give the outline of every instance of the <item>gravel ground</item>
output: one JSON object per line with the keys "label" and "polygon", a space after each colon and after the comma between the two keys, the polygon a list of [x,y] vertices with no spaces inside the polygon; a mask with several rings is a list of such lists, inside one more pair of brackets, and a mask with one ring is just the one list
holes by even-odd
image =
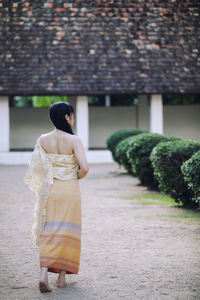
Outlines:
{"label": "gravel ground", "polygon": [[114,163],[105,164],[90,164],[90,170],[86,177],[79,181],[82,195],[82,241],[81,260],[79,274],[66,275],[67,286],[62,289],[56,287],[57,274],[49,273],[49,281],[53,292],[44,294],[40,293],[38,286],[40,274],[38,248],[32,245],[28,238],[31,225],[35,196],[23,182],[26,166],[0,166],[0,214],[1,218],[0,253],[0,299],[51,299],[55,300],[59,299],[86,300],[106,299],[115,300],[120,299],[169,300],[173,299],[182,300],[200,299],[200,218],[180,217],[186,211],[180,208],[157,205],[145,205],[139,200],[129,200],[124,197],[135,194],[145,194],[150,192],[144,187],[139,185],[137,179],[128,175],[123,168]]}

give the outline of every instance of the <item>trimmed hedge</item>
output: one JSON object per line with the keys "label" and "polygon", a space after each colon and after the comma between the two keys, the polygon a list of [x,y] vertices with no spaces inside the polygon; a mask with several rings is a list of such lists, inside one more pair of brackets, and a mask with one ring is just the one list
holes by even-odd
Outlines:
{"label": "trimmed hedge", "polygon": [[185,180],[187,182],[188,186],[193,192],[194,195],[193,200],[194,201],[200,204],[200,151],[198,151],[188,160],[183,163],[181,167],[181,170]]}
{"label": "trimmed hedge", "polygon": [[153,148],[159,143],[165,141],[173,140],[177,140],[179,138],[175,137],[171,137],[155,133],[156,134],[148,133],[143,133],[129,139],[128,142],[128,147],[126,151],[127,158],[130,165],[131,173],[138,177],[140,179],[141,183],[148,186],[152,188],[156,188],[158,184],[153,175],[154,171],[149,157]]}
{"label": "trimmed hedge", "polygon": [[134,136],[147,131],[146,131],[139,129],[122,129],[124,130],[120,130],[109,136],[106,141],[107,148],[111,151],[112,155],[114,161],[118,162],[115,156],[115,149],[118,143],[124,139],[130,136]]}
{"label": "trimmed hedge", "polygon": [[200,142],[189,140],[185,141],[181,140],[172,141],[161,143],[154,148],[150,156],[154,170],[154,177],[158,180],[159,184],[159,188],[161,191],[175,199],[176,203],[182,201],[184,207],[196,207],[195,202],[192,200],[194,196],[192,191],[188,187],[187,183],[185,182],[184,177],[181,171],[181,167],[183,163],[187,160],[195,153],[200,149]]}
{"label": "trimmed hedge", "polygon": [[[116,147],[115,152],[115,158],[119,165],[123,165],[123,166],[127,171],[130,174],[134,176],[135,174],[132,172],[131,165],[127,157],[126,153],[130,146],[132,140],[132,136],[127,138],[126,138],[119,142]],[[130,141],[130,145],[129,143]]]}

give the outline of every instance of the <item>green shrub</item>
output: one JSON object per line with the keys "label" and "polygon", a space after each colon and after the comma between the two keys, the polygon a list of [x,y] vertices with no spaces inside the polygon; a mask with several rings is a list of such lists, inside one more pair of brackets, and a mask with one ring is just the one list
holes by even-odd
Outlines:
{"label": "green shrub", "polygon": [[128,172],[130,174],[134,176],[135,174],[132,172],[131,165],[127,157],[126,153],[129,148],[129,141],[131,144],[132,139],[132,135],[131,137],[126,138],[121,141],[116,145],[115,154],[115,159],[118,163],[119,165],[123,165],[123,166]]}
{"label": "green shrub", "polygon": [[194,201],[198,203],[200,206],[200,151],[198,151],[188,160],[183,163],[181,167],[182,174],[184,175],[184,179],[185,179],[187,183],[189,188],[192,190],[194,195],[193,200]]}
{"label": "green shrub", "polygon": [[170,137],[159,134],[145,133],[133,137],[131,137],[128,141],[128,148],[126,152],[129,164],[130,164],[131,172],[133,174],[139,178],[142,184],[149,186],[153,188],[156,188],[158,183],[156,181],[153,174],[153,168],[149,157],[153,148],[159,143],[165,141],[174,140],[179,138],[174,137]]}
{"label": "green shrub", "polygon": [[130,136],[132,136],[137,135],[141,133],[146,132],[146,131],[138,129],[122,129],[124,130],[120,130],[109,136],[106,141],[107,148],[111,151],[112,155],[114,161],[119,162],[116,160],[115,153],[115,149],[118,143],[122,140]]}
{"label": "green shrub", "polygon": [[192,204],[193,193],[188,187],[187,183],[185,182],[184,177],[181,171],[181,165],[200,149],[200,142],[189,140],[185,141],[181,140],[172,141],[165,143],[161,143],[154,148],[152,152],[150,157],[154,170],[154,177],[158,180],[159,184],[159,188],[161,191],[175,199],[176,202],[182,202],[184,206],[191,207],[195,207],[194,200]]}

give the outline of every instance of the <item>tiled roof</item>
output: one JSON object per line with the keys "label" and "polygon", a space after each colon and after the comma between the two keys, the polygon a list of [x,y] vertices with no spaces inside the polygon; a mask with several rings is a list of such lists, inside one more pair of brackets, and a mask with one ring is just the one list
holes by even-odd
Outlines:
{"label": "tiled roof", "polygon": [[38,0],[0,1],[1,36],[0,51],[0,94],[93,94],[134,93],[162,93],[181,92],[200,93],[200,57],[199,53],[200,37],[200,0],[150,0],[146,1],[140,0],[135,1],[123,0],[78,0],[70,1],[52,0],[48,1]]}

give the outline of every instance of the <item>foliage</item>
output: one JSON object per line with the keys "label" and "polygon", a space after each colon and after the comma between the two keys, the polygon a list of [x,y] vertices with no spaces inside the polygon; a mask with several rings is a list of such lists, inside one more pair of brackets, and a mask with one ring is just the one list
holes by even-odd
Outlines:
{"label": "foliage", "polygon": [[122,140],[116,145],[115,152],[115,160],[119,165],[123,165],[123,166],[127,171],[130,174],[134,176],[134,174],[132,172],[131,165],[128,160],[126,153],[129,148],[129,141],[131,141],[132,136],[130,136]]}
{"label": "foliage", "polygon": [[137,95],[135,94],[114,94],[116,95],[111,95],[111,105],[114,106],[129,106],[134,105],[138,102],[136,101],[137,99]]}
{"label": "foliage", "polygon": [[[114,94],[110,95],[110,100],[111,106],[131,106],[137,104],[137,95],[135,94]],[[88,102],[90,106],[105,106],[105,100],[106,96],[104,95],[100,95],[96,96],[88,96]]]}
{"label": "foliage", "polygon": [[90,96],[86,97],[88,98],[88,104],[91,105],[97,105],[99,101],[99,100],[98,96]]}
{"label": "foliage", "polygon": [[108,137],[106,141],[107,148],[111,151],[114,162],[115,161],[119,163],[119,162],[115,155],[115,150],[118,143],[124,139],[130,136],[132,136],[137,135],[141,133],[146,132],[146,131],[139,129],[122,129],[117,131],[113,134]]}
{"label": "foliage", "polygon": [[60,101],[68,101],[68,100],[67,96],[16,96],[14,99],[14,105],[17,107],[24,107],[28,106],[33,107],[49,107],[52,103]]}
{"label": "foliage", "polygon": [[52,103],[60,101],[67,101],[67,96],[33,96],[32,101],[33,99],[33,106],[36,107],[49,107]]}
{"label": "foliage", "polygon": [[184,178],[188,184],[188,186],[193,192],[194,196],[193,200],[199,203],[200,205],[200,151],[198,151],[188,160],[183,163],[181,167],[181,170],[184,176]]}
{"label": "foliage", "polygon": [[159,189],[167,195],[168,195],[175,199],[176,203],[182,201],[183,205],[189,207],[194,207],[196,206],[194,202],[192,204],[193,193],[188,187],[187,183],[185,182],[184,177],[181,171],[181,167],[183,163],[187,160],[195,153],[200,149],[200,142],[189,140],[185,141],[181,140],[171,141],[163,143],[158,144],[153,150],[150,157],[154,170],[154,175],[159,183]]}
{"label": "foliage", "polygon": [[150,133],[145,133],[132,137],[131,137],[128,142],[128,148],[126,152],[127,158],[130,165],[131,171],[131,173],[138,177],[140,180],[142,184],[149,186],[152,188],[156,188],[158,183],[154,177],[153,172],[153,168],[149,157],[153,148],[159,143],[164,141],[175,140],[179,138],[175,137],[170,137],[155,133],[154,134]]}
{"label": "foliage", "polygon": [[186,104],[184,105],[191,104],[199,104],[200,102],[200,96],[197,94],[182,94],[178,93],[180,94],[164,94],[163,97],[163,104],[170,105],[179,105]]}
{"label": "foliage", "polygon": [[33,96],[32,100],[33,102],[33,107],[49,107],[51,104],[51,98],[48,96]]}
{"label": "foliage", "polygon": [[15,96],[14,99],[14,106],[17,107],[32,107],[32,96],[23,97],[19,96]]}

